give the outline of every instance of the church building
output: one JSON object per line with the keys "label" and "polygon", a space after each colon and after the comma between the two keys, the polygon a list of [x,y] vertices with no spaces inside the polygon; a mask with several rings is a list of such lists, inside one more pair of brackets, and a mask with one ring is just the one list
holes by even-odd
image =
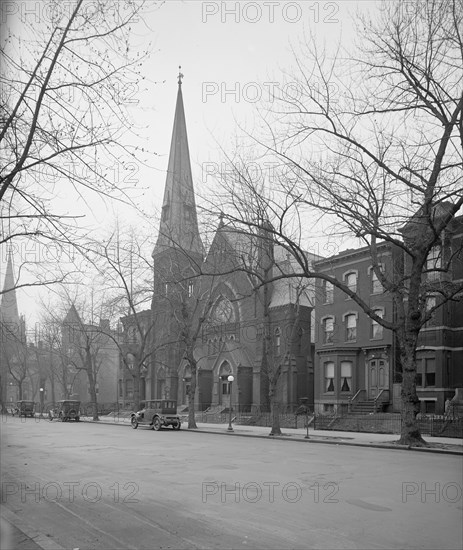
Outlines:
{"label": "church building", "polygon": [[[211,245],[206,252],[199,230],[182,92],[182,77],[180,73],[170,151],[158,237],[152,254],[154,271],[151,317],[152,348],[146,371],[140,377],[140,399],[176,399],[180,409],[185,410],[192,382],[191,356],[196,364],[195,407],[199,410],[225,411],[230,405],[230,374],[234,379],[231,394],[233,411],[250,412],[269,409],[269,381],[278,373],[276,394],[281,410],[294,411],[303,396],[313,402],[313,328],[314,286],[294,277],[261,286],[256,284],[258,275],[270,278],[275,271],[287,274],[294,272],[294,260],[281,247],[275,246],[263,229],[261,237],[253,237],[232,227],[221,218]],[[131,378],[122,360],[119,401],[127,407],[131,400],[124,390]],[[308,253],[308,261],[312,263],[321,257]],[[127,316],[123,324],[129,330],[130,320]],[[146,322],[148,311],[140,312]],[[252,270],[244,269],[251,264]]]}

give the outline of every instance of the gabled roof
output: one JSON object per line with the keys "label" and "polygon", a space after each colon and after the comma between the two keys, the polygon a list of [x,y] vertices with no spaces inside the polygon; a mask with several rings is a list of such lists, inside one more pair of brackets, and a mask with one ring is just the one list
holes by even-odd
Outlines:
{"label": "gabled roof", "polygon": [[63,324],[69,324],[67,325],[76,324],[81,324],[81,320],[76,308],[74,304],[72,304],[69,310],[64,319]]}

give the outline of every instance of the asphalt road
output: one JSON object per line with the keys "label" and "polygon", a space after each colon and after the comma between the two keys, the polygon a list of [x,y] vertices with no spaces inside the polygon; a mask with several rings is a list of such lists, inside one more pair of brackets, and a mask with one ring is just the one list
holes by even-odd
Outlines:
{"label": "asphalt road", "polygon": [[137,549],[244,548],[255,549],[418,548],[462,548],[462,462],[460,456],[316,444],[193,433],[168,429],[155,432],[142,427],[134,431],[128,426],[82,423],[63,423],[4,417],[1,427],[2,447],[2,505],[32,528],[48,536],[49,540],[67,549]]}

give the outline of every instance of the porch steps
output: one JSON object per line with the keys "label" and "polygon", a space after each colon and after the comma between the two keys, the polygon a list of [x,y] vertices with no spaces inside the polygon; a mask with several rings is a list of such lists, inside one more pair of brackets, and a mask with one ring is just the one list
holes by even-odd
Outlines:
{"label": "porch steps", "polygon": [[369,400],[367,401],[359,401],[352,405],[352,411],[351,409],[352,414],[370,414],[376,412],[376,408],[375,401],[373,400]]}

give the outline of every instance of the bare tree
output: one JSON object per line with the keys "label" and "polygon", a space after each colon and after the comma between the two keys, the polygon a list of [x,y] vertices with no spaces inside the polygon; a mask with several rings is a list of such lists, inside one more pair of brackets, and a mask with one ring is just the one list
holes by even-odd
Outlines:
{"label": "bare tree", "polygon": [[[424,445],[416,420],[419,404],[416,389],[416,349],[420,331],[436,309],[449,301],[461,299],[462,285],[446,276],[461,259],[461,248],[444,254],[448,233],[455,229],[455,219],[463,204],[463,38],[461,33],[463,12],[461,0],[418,0],[411,2],[385,2],[378,20],[359,15],[358,36],[362,43],[357,57],[338,52],[333,58],[309,40],[303,53],[296,56],[297,71],[288,76],[298,84],[297,94],[276,94],[271,109],[279,120],[265,119],[270,136],[259,141],[275,164],[273,178],[264,188],[242,168],[236,171],[234,183],[227,186],[224,202],[229,220],[252,233],[258,232],[262,225],[240,214],[251,203],[256,214],[265,213],[272,222],[274,238],[298,260],[301,276],[323,278],[339,288],[376,322],[394,332],[398,343],[403,374],[402,384],[403,416],[400,444]],[[387,293],[392,296],[397,315],[393,320],[381,319],[361,296],[342,281],[311,269],[304,250],[320,238],[320,228],[340,239],[346,236],[360,239],[369,250],[373,271]],[[382,269],[379,247],[385,241],[403,251],[404,269],[401,277],[391,277]],[[431,292],[441,297],[434,308],[426,309],[426,298]]]}
{"label": "bare tree", "polygon": [[85,376],[92,409],[93,420],[98,420],[98,390],[100,369],[108,360],[108,352],[112,346],[112,340],[108,335],[110,331],[105,321],[100,317],[97,323],[98,312],[102,311],[104,300],[104,292],[96,301],[95,294],[92,288],[88,296],[84,296],[77,300],[72,297],[68,288],[63,287],[59,303],[54,305],[53,313],[48,308],[48,325],[51,318],[54,325],[59,328],[60,334],[56,334],[54,339],[55,351],[59,358],[59,362],[56,373],[62,386],[64,395],[68,397],[71,390],[77,386],[82,372]]}
{"label": "bare tree", "polygon": [[140,390],[141,380],[147,376],[153,349],[153,337],[154,325],[151,310],[145,308],[151,304],[152,294],[152,268],[147,247],[149,243],[147,239],[143,239],[133,228],[123,229],[117,224],[116,230],[101,244],[94,242],[87,244],[95,261],[98,277],[105,289],[106,297],[104,301],[104,307],[107,317],[121,323],[124,330],[122,334],[105,331],[103,326],[101,330],[118,348],[123,365],[133,378],[133,405],[136,411],[140,408]]}
{"label": "bare tree", "polygon": [[188,429],[197,429],[195,414],[196,404],[196,395],[198,371],[198,364],[202,357],[198,353],[200,340],[202,336],[202,331],[213,306],[212,295],[214,284],[214,275],[200,277],[194,276],[178,282],[174,292],[169,299],[178,328],[178,339],[184,351],[183,356],[187,362],[190,375],[190,382],[188,394]]}
{"label": "bare tree", "polygon": [[[22,329],[22,324],[20,327],[12,326],[5,322],[1,322],[1,336],[2,342],[1,359],[7,367],[4,371],[14,382],[18,389],[18,399],[21,400],[24,398],[24,383],[31,378],[31,364],[29,355],[29,351],[26,339]],[[6,385],[7,380],[3,381]]]}
{"label": "bare tree", "polygon": [[[78,1],[66,4],[53,0],[42,6],[37,4],[40,13],[30,18],[21,16],[21,30],[15,33],[11,27],[4,35],[1,53],[2,59],[0,116],[1,120],[0,140],[3,161],[0,171],[0,244],[15,242],[20,250],[35,241],[34,260],[24,260],[24,266],[43,262],[45,253],[50,246],[56,247],[61,257],[72,255],[73,247],[79,247],[76,212],[63,211],[59,206],[60,193],[64,190],[68,197],[73,194],[88,204],[98,196],[100,200],[115,199],[129,202],[127,183],[119,181],[116,172],[121,163],[128,171],[132,169],[136,148],[130,146],[127,132],[134,133],[130,109],[141,81],[140,68],[148,52],[132,46],[130,39],[131,28],[138,23],[145,7],[144,2],[120,2],[116,0]],[[2,4],[2,15],[14,22],[16,4]],[[35,284],[61,282],[65,275],[43,277],[38,281],[34,268]]]}
{"label": "bare tree", "polygon": [[51,390],[51,402],[55,403],[57,393],[61,394],[63,399],[69,399],[74,392],[73,388],[80,371],[73,368],[69,361],[69,350],[66,350],[65,342],[63,342],[63,321],[65,315],[59,316],[52,312],[51,307],[46,307],[42,304],[42,309],[45,310],[41,317],[38,334],[36,340],[43,342],[43,346],[48,356],[48,361],[46,361],[46,375],[50,382]]}

